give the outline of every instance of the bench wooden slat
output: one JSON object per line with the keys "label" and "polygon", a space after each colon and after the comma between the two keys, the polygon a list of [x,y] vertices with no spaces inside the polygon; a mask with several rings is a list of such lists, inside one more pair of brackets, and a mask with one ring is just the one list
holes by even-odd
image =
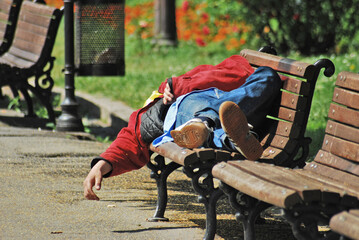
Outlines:
{"label": "bench wooden slat", "polygon": [[359,144],[348,141],[328,135],[325,135],[322,147],[322,149],[338,156],[354,161],[359,159]]}
{"label": "bench wooden slat", "polygon": [[281,119],[292,122],[296,121],[298,122],[302,122],[304,119],[304,112],[299,112],[292,109],[287,108],[283,107],[280,107],[278,114],[278,118]]}
{"label": "bench wooden slat", "polygon": [[[275,135],[273,139],[271,139],[270,146],[279,149],[283,149],[285,148],[288,152],[292,152],[292,151],[298,142],[294,140],[287,137],[279,136],[280,135]],[[265,142],[264,140],[264,144],[266,144]]]}
{"label": "bench wooden slat", "polygon": [[7,24],[4,22],[0,22],[0,36],[2,36],[3,37],[5,33],[5,28],[6,30]]}
{"label": "bench wooden slat", "polygon": [[284,162],[289,159],[289,154],[285,151],[281,149],[276,148],[272,146],[270,146],[265,149],[264,150],[262,155],[260,158],[261,160],[266,162],[271,163],[278,165],[283,165]]}
{"label": "bench wooden slat", "polygon": [[341,201],[340,196],[346,195],[346,191],[341,188],[334,185],[327,184],[321,181],[317,181],[306,176],[298,173],[292,169],[271,165],[263,163],[257,163],[249,161],[243,161],[239,162],[229,162],[229,164],[234,164],[238,167],[250,173],[266,180],[282,186],[288,187],[298,192],[298,193],[302,198],[305,202],[316,201],[320,201],[331,203],[335,203],[337,204]]}
{"label": "bench wooden slat", "polygon": [[328,120],[327,126],[326,129],[326,133],[343,139],[354,142],[359,143],[359,129],[343,124],[336,122],[332,120]]}
{"label": "bench wooden slat", "polygon": [[9,18],[8,13],[1,11],[0,14],[0,21],[5,22],[9,21],[8,20],[8,16]]}
{"label": "bench wooden slat", "polygon": [[168,142],[156,147],[154,147],[151,143],[150,149],[153,151],[158,153],[166,158],[168,158],[177,163],[183,166],[187,166],[197,162],[199,161],[199,156],[198,158],[197,153],[189,149],[179,147],[178,145],[173,142]]}
{"label": "bench wooden slat", "polygon": [[[248,49],[245,49],[240,52],[240,55],[247,59],[251,64],[258,66],[268,66],[278,71],[285,73],[290,73],[297,76],[303,77],[307,74],[307,69],[312,67],[312,65],[297,61],[290,59],[277,56],[256,51]],[[258,56],[263,56],[259,59]]]}
{"label": "bench wooden slat", "polygon": [[288,188],[279,186],[275,184],[268,182],[254,176],[243,171],[238,170],[237,168],[227,163],[222,162],[218,164],[213,167],[212,172],[213,176],[219,179],[223,182],[233,187],[238,189],[242,189],[245,193],[259,199],[263,199],[267,202],[273,204],[277,206],[285,207],[289,207],[301,202],[300,196],[294,191]]}
{"label": "bench wooden slat", "polygon": [[343,186],[341,181],[336,180],[316,173],[305,169],[294,169],[295,174],[300,175],[307,178],[311,181],[317,182],[322,184],[321,191],[322,189],[322,199],[323,203],[340,204],[338,205],[349,207],[355,207],[358,202],[358,192],[347,186]]}
{"label": "bench wooden slat", "polygon": [[10,10],[12,6],[12,1],[5,0],[1,0],[3,1],[0,1],[0,10],[1,20],[7,21],[9,16]]}
{"label": "bench wooden slat", "polygon": [[[27,61],[35,63],[39,59],[41,51],[41,49],[39,49],[40,51],[40,53],[33,52],[29,52],[29,51],[17,48],[14,46],[13,45],[9,51],[9,53],[15,57],[20,58]],[[29,47],[32,45],[33,47],[33,44],[29,43],[26,44],[29,44],[25,47]],[[17,42],[19,42],[18,40]],[[35,47],[34,48],[35,50]]]}
{"label": "bench wooden slat", "polygon": [[335,215],[330,219],[330,223],[329,224],[330,228],[336,232],[352,239],[359,239],[359,217],[350,213],[344,211],[340,213]]}
{"label": "bench wooden slat", "polygon": [[23,40],[23,41],[27,41],[32,43],[36,43],[39,45],[43,45],[46,39],[47,33],[47,32],[44,34],[35,33],[28,30],[30,29],[26,29],[22,26],[17,29],[17,38]]}
{"label": "bench wooden slat", "polygon": [[[27,58],[26,55],[27,52],[32,54],[39,55],[41,54],[42,48],[41,46],[32,42],[25,41],[21,39],[14,39],[13,45],[12,46],[9,50],[9,51],[12,55],[17,56],[17,55],[21,58]],[[22,53],[19,53],[19,51],[22,51]],[[33,48],[33,49],[30,48],[34,47]]]}
{"label": "bench wooden slat", "polygon": [[43,16],[32,14],[31,12],[27,11],[26,10],[26,14],[21,14],[20,13],[18,22],[20,23],[22,22],[26,22],[26,23],[41,27],[45,28],[49,28],[48,27],[51,21],[47,16]]}
{"label": "bench wooden slat", "polygon": [[301,127],[297,125],[299,124],[294,124],[290,122],[278,121],[278,123],[275,134],[282,136],[293,138],[294,138],[298,137],[300,128]]}
{"label": "bench wooden slat", "polygon": [[283,152],[282,149],[276,148],[272,146],[267,147],[264,151],[263,151],[261,159],[270,159],[277,158],[279,154],[281,154]]}
{"label": "bench wooden slat", "polygon": [[316,156],[314,160],[317,162],[322,164],[328,166],[348,172],[357,175],[359,175],[359,167],[358,162],[354,162],[346,160],[328,152],[321,150],[320,150]]}
{"label": "bench wooden slat", "polygon": [[338,181],[343,185],[351,186],[353,188],[359,187],[359,181],[357,184],[357,176],[353,175],[352,174],[343,172],[321,164],[316,162],[313,162],[308,164],[303,168],[321,175],[328,177]]}
{"label": "bench wooden slat", "polygon": [[0,1],[0,10],[3,12],[8,12],[11,6],[12,2],[11,0],[4,0]]}
{"label": "bench wooden slat", "polygon": [[306,103],[307,103],[306,99],[298,95],[292,93],[286,92],[282,92],[281,99],[281,106],[282,106],[293,109],[302,109],[306,107]]}
{"label": "bench wooden slat", "polygon": [[[284,161],[288,158],[290,153],[293,152],[294,148],[298,145],[298,141],[292,138],[285,137],[277,135],[276,135],[272,138],[269,139],[269,135],[268,135],[262,140],[261,144],[265,147],[262,155],[260,159],[265,160],[279,165],[282,161]],[[272,159],[273,161],[275,158],[275,162],[268,161]]]}
{"label": "bench wooden slat", "polygon": [[12,4],[12,0],[2,0],[0,5],[0,9],[1,7],[2,9],[7,7],[8,6]]}
{"label": "bench wooden slat", "polygon": [[334,120],[339,121],[343,123],[349,124],[355,126],[355,127],[359,127],[359,111],[354,111],[356,110],[351,109],[335,104],[332,103],[330,106],[330,111],[329,109],[328,117]]}
{"label": "bench wooden slat", "polygon": [[8,52],[17,57],[28,60],[33,62],[37,62],[43,50],[43,47],[38,44],[45,42],[45,41],[32,42],[23,40],[21,39],[14,39],[14,42],[12,46],[9,50],[10,51]]}
{"label": "bench wooden slat", "polygon": [[321,194],[319,186],[312,182],[310,182],[306,179],[297,177],[292,174],[277,168],[273,165],[254,162],[252,161],[245,160],[243,161],[229,161],[228,164],[236,167],[236,168],[246,172],[251,175],[255,176],[261,179],[272,183],[276,185],[284,187],[289,188],[297,192],[305,202],[318,201],[321,199]]}
{"label": "bench wooden slat", "polygon": [[48,17],[52,15],[54,11],[59,11],[50,6],[43,4],[33,5],[35,4],[29,4],[25,2],[24,1],[22,8],[26,9],[26,11],[28,11],[32,13],[36,13],[37,15],[41,15],[48,16]]}
{"label": "bench wooden slat", "polygon": [[330,185],[342,190],[338,192],[340,193],[342,197],[348,194],[352,196],[359,197],[359,186],[345,185],[347,186],[342,185],[342,181],[338,179],[334,179],[330,177],[319,174],[313,171],[311,171],[307,169],[294,169],[297,175],[298,174],[306,177],[313,180],[314,181],[320,182],[326,185]]}
{"label": "bench wooden slat", "polygon": [[39,26],[43,27],[48,28],[49,24],[50,24],[51,18],[48,18],[53,14],[54,10],[54,9],[45,5],[33,6],[26,3],[28,2],[24,2],[21,8],[19,16],[19,22],[23,21],[29,23]]}
{"label": "bench wooden slat", "polygon": [[183,166],[190,166],[197,163],[201,163],[205,164],[209,162],[214,163],[228,160],[237,159],[240,154],[238,153],[222,150],[210,148],[196,148],[191,150],[189,149],[179,147],[178,145],[172,142],[169,142],[156,147],[152,145],[150,146],[151,150],[179,164]]}
{"label": "bench wooden slat", "polygon": [[357,79],[357,74],[352,72],[340,72],[338,75],[338,80],[336,81],[336,85],[342,87],[350,89],[357,91],[359,91],[359,82]]}
{"label": "bench wooden slat", "polygon": [[359,94],[356,92],[355,92],[341,88],[336,88],[334,89],[333,98],[333,102],[334,102],[345,105],[351,108],[358,109],[359,109]]}
{"label": "bench wooden slat", "polygon": [[8,52],[3,55],[2,55],[0,59],[0,63],[8,64],[9,65],[13,67],[25,68],[29,68],[33,66],[35,64],[31,61],[28,61],[17,57],[13,55]]}
{"label": "bench wooden slat", "polygon": [[48,28],[36,25],[22,21],[20,24],[20,26],[21,28],[33,33],[36,34],[44,36],[46,36],[48,32]]}
{"label": "bench wooden slat", "polygon": [[302,95],[306,95],[309,94],[310,86],[308,83],[298,79],[292,78],[294,77],[285,76],[285,80],[283,80],[283,85],[282,89],[298,94]]}

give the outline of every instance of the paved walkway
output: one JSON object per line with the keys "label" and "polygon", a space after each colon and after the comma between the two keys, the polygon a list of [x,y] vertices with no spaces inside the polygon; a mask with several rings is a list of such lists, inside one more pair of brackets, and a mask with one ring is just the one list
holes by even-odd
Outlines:
{"label": "paved walkway", "polygon": [[[154,210],[153,193],[153,183],[149,177],[149,170],[145,168],[119,179],[105,182],[103,188],[99,193],[102,201],[92,201],[84,200],[82,193],[82,182],[88,171],[91,158],[97,155],[106,148],[107,144],[86,140],[80,140],[70,135],[30,129],[1,126],[0,131],[0,217],[0,239],[146,239],[201,239],[203,235],[203,229],[189,227],[179,222],[161,222],[157,223],[147,222],[146,218],[152,216]],[[134,184],[140,184],[143,179],[150,191],[143,186],[135,188]],[[136,181],[129,184],[125,181]],[[168,214],[173,216],[174,212]]]}
{"label": "paved walkway", "polygon": [[[19,117],[17,113],[3,109],[0,107],[0,239],[139,239],[203,239],[205,219],[203,205],[197,202],[197,195],[193,192],[189,179],[179,170],[174,172],[169,179],[169,202],[166,215],[171,222],[149,222],[145,220],[154,214],[156,198],[156,188],[154,180],[149,177],[150,170],[146,167],[120,176],[103,180],[103,189],[98,192],[101,201],[88,201],[83,198],[82,183],[88,172],[91,159],[105,150],[109,144],[95,141],[93,136],[85,133],[66,133],[41,130],[37,127],[41,122]],[[124,124],[131,109],[119,103],[110,103],[105,99],[88,100],[89,95],[76,94],[86,98],[79,99],[82,109],[89,116],[90,127],[97,135],[112,136],[117,133],[117,128]],[[218,221],[219,229],[217,239],[243,239],[240,225],[236,222],[228,204],[220,204]],[[293,239],[288,227],[278,223],[262,225],[256,239],[279,239],[284,235],[284,239]],[[99,124],[96,120],[104,118],[103,113],[108,117],[107,124]],[[111,106],[116,108],[115,112],[107,109]]]}

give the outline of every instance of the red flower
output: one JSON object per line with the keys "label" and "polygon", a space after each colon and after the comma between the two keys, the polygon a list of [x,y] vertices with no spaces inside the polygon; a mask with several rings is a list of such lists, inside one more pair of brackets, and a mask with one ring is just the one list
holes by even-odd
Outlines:
{"label": "red flower", "polygon": [[207,22],[209,18],[209,17],[208,13],[203,13],[201,16],[204,22]]}
{"label": "red flower", "polygon": [[234,33],[238,33],[240,29],[236,26],[234,26],[233,25],[232,30]]}
{"label": "red flower", "polygon": [[206,44],[203,39],[198,37],[196,40],[197,45],[201,47],[207,46],[206,45]]}
{"label": "red flower", "polygon": [[298,14],[294,14],[293,16],[293,20],[297,21],[300,20],[300,14],[296,13]]}
{"label": "red flower", "polygon": [[210,33],[210,28],[208,26],[204,26],[202,30],[203,34],[205,35],[209,35]]}
{"label": "red flower", "polygon": [[182,9],[185,13],[189,8],[189,2],[187,1],[183,1],[182,5]]}

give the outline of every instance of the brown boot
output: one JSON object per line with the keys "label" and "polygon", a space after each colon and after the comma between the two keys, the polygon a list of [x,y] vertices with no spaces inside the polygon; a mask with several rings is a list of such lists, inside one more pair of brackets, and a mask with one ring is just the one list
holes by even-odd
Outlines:
{"label": "brown boot", "polygon": [[211,131],[211,130],[201,119],[197,119],[195,118],[178,127],[170,132],[171,135],[174,140],[175,143],[181,147],[188,148],[197,148],[202,146],[207,140]]}
{"label": "brown boot", "polygon": [[233,102],[228,101],[221,104],[219,111],[219,115],[222,127],[224,131],[240,153],[249,160],[256,160],[260,158],[263,152],[263,149],[260,143],[253,134],[250,133],[247,118],[238,105]]}

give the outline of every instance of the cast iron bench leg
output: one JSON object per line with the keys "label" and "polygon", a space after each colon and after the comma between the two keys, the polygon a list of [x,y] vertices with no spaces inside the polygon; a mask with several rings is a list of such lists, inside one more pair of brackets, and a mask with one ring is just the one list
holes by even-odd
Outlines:
{"label": "cast iron bench leg", "polygon": [[33,103],[31,98],[26,89],[25,88],[21,88],[19,89],[23,96],[24,96],[27,106],[27,111],[28,109],[27,116],[29,117],[33,117],[35,116],[33,107]]}
{"label": "cast iron bench leg", "polygon": [[210,240],[214,239],[216,233],[217,227],[217,223],[216,204],[222,195],[223,197],[223,192],[219,189],[214,189],[214,190],[210,195],[209,197],[200,196],[200,200],[199,201],[205,205],[206,213],[206,230],[205,235],[203,239],[206,240]]}
{"label": "cast iron bench leg", "polygon": [[184,167],[184,171],[187,176],[191,178],[192,182],[193,189],[199,194],[198,201],[205,205],[206,215],[206,230],[205,235],[203,239],[210,240],[214,239],[216,233],[217,227],[217,222],[216,205],[221,196],[224,194],[222,190],[214,187],[213,177],[211,174],[211,168],[206,168],[195,171],[193,170],[197,168]]}
{"label": "cast iron bench leg", "polygon": [[256,222],[260,224],[264,222],[264,219],[260,218],[260,213],[272,205],[258,200],[242,193],[224,183],[221,183],[221,188],[228,197],[231,206],[236,212],[235,216],[237,221],[242,223],[244,234],[244,240],[251,240],[255,239],[255,230],[254,226]]}
{"label": "cast iron bench leg", "polygon": [[167,186],[167,179],[170,174],[175,170],[180,167],[182,166],[174,162],[172,162],[166,165],[164,157],[160,155],[157,155],[154,160],[157,164],[154,164],[150,162],[146,165],[152,170],[151,173],[151,178],[154,178],[156,180],[157,188],[157,205],[156,210],[154,216],[148,219],[148,221],[154,221],[152,222],[161,221],[168,221],[169,219],[164,217],[164,215],[166,208],[168,199]]}

